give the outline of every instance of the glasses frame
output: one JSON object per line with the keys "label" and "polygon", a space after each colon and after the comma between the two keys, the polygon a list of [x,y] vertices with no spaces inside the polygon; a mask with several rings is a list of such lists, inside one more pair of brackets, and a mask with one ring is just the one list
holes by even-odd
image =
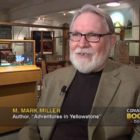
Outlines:
{"label": "glasses frame", "polygon": [[[109,32],[107,33],[102,34],[98,33],[91,33],[93,32],[84,34],[83,33],[77,32],[69,32],[68,35],[70,40],[75,42],[79,42],[80,41],[82,36],[84,36],[87,41],[90,42],[95,43],[99,42],[101,37],[103,37],[107,35],[111,35],[112,33]],[[88,35],[96,36],[98,39],[94,41],[89,40],[88,38],[89,36]],[[73,40],[71,37],[71,35],[73,35],[76,34],[80,35],[78,40]]]}

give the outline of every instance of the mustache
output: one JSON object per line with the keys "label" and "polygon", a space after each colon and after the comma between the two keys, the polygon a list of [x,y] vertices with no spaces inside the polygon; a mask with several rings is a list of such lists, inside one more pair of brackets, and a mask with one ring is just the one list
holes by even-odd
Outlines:
{"label": "mustache", "polygon": [[75,48],[77,49],[73,52],[76,53],[80,53],[93,54],[95,53],[93,49],[91,48]]}

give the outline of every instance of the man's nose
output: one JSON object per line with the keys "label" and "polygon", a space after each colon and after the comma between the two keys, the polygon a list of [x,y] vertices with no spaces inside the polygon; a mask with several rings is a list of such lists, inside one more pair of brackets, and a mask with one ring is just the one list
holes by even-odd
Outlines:
{"label": "man's nose", "polygon": [[85,36],[81,36],[81,38],[79,42],[79,47],[84,48],[84,47],[88,47],[88,42]]}

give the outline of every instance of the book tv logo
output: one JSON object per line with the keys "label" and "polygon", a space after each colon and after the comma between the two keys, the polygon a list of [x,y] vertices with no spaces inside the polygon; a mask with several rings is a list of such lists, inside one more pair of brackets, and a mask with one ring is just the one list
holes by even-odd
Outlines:
{"label": "book tv logo", "polygon": [[136,108],[138,109],[127,109],[127,113],[126,114],[127,120],[131,123],[136,124],[140,124],[140,109]]}

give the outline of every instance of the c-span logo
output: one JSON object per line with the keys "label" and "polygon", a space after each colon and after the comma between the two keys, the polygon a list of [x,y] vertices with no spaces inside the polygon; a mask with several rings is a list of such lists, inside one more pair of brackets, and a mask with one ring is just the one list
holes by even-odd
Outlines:
{"label": "c-span logo", "polygon": [[140,108],[130,108],[128,109],[127,110],[127,115],[126,113],[127,120],[131,123],[136,124],[140,124]]}

